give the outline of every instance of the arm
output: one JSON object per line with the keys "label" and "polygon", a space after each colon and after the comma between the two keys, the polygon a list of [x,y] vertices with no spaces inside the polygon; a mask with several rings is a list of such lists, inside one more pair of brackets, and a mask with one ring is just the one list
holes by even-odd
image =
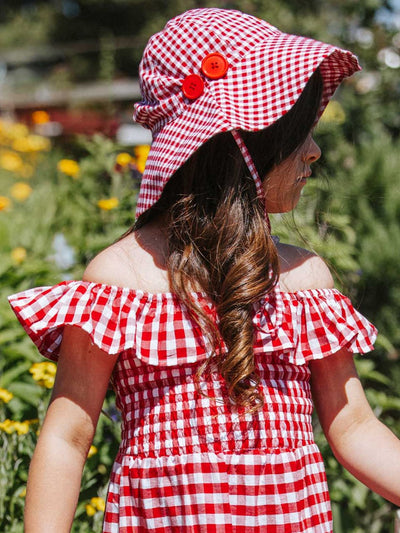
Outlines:
{"label": "arm", "polygon": [[66,533],[70,531],[79,495],[82,471],[94,434],[108,384],[117,356],[107,354],[92,344],[88,335],[82,330],[70,326],[65,329],[52,397],[31,463],[28,480],[25,514],[25,533]]}
{"label": "arm", "polygon": [[372,490],[378,493],[400,507],[400,441],[385,425],[378,421],[369,405],[358,377],[352,355],[346,351],[342,351],[323,359],[312,361],[310,365],[312,378],[312,390],[314,401],[321,424],[328,441],[337,459],[344,466],[355,476]]}

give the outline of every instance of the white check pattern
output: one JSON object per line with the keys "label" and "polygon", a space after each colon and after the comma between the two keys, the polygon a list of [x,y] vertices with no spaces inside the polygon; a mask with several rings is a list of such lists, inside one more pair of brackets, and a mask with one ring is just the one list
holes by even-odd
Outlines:
{"label": "white check pattern", "polygon": [[[344,78],[359,70],[357,59],[351,52],[324,43],[300,36],[285,34],[266,22],[238,11],[218,9],[198,9],[189,11],[171,20],[164,29],[151,38],[144,52],[140,70],[142,101],[135,104],[134,119],[153,132],[153,141],[142,180],[136,213],[137,217],[156,202],[169,178],[204,142],[217,133],[239,129],[257,131],[271,125],[293,106],[314,71],[320,67],[324,83],[324,91],[320,110],[321,114],[335,90]],[[222,78],[211,80],[203,76],[200,69],[203,58],[214,51],[223,54],[229,64],[228,72]],[[181,91],[184,79],[191,74],[202,75],[205,83],[204,93],[196,100],[188,100]]]}
{"label": "white check pattern", "polygon": [[[171,293],[157,294],[88,282],[68,281],[52,287],[36,288],[11,296],[9,301],[20,322],[44,356],[57,360],[64,326],[68,324],[78,326],[87,332],[95,344],[107,353],[120,353],[112,379],[123,420],[121,447],[113,468],[104,519],[104,533],[154,532],[159,533],[242,533],[332,533],[331,511],[323,463],[313,437],[309,360],[328,356],[342,348],[361,353],[372,350],[376,334],[374,326],[355,310],[347,298],[335,289],[317,289],[292,293],[281,292],[278,287],[254,308],[255,346],[255,361],[261,380],[260,388],[265,400],[264,409],[255,415],[238,415],[226,400],[226,386],[217,372],[203,377],[199,390],[196,384],[196,369],[210,352],[206,340],[179,300]],[[194,294],[211,318],[216,319],[214,307],[200,294]]]}

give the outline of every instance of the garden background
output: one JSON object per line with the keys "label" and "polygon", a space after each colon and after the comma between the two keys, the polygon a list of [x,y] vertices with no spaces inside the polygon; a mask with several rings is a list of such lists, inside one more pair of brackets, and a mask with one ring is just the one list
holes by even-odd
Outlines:
{"label": "garden background", "polygon": [[[285,31],[307,35],[352,49],[359,57],[364,70],[343,85],[325,112],[315,136],[324,153],[307,188],[294,216],[273,218],[273,230],[283,241],[296,242],[322,254],[336,274],[337,284],[380,330],[376,351],[356,362],[374,412],[400,437],[400,266],[400,145],[399,80],[400,58],[400,2],[375,0],[247,0],[213,2],[181,0],[64,0],[42,1],[1,0],[0,5],[0,449],[0,532],[22,533],[22,520],[27,469],[54,380],[55,364],[43,361],[17,322],[7,303],[7,295],[35,286],[54,284],[66,279],[79,279],[88,261],[132,225],[136,195],[148,149],[146,136],[129,127],[132,106],[137,97],[137,65],[147,38],[163,26],[166,20],[188,8],[210,6],[237,8],[261,17]],[[335,461],[315,420],[317,439],[325,459],[333,505],[335,533],[388,533],[394,530],[395,508],[360,484]],[[109,471],[118,446],[119,420],[111,394],[107,397],[85,470],[73,533],[100,532]]]}

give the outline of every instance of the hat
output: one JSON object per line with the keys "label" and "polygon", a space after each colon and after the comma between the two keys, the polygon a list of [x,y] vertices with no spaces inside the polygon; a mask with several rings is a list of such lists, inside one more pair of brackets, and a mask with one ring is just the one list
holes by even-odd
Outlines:
{"label": "hat", "polygon": [[174,173],[200,146],[217,133],[237,130],[258,131],[272,125],[294,105],[313,73],[319,66],[323,79],[324,87],[318,119],[342,79],[360,69],[357,59],[351,52],[305,37],[283,33],[267,22],[235,10],[211,8],[190,10],[170,20],[162,31],[152,36],[145,49],[139,69],[142,101],[134,105],[134,120],[152,131],[153,140],[142,179],[135,216],[141,215],[158,200],[166,183]]}

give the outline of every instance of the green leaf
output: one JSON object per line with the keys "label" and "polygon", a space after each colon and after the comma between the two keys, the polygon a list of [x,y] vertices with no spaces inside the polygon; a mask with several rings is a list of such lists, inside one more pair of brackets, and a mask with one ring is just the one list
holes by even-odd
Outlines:
{"label": "green leaf", "polygon": [[30,361],[24,362],[18,364],[14,367],[4,372],[0,377],[0,386],[4,388],[10,387],[8,386],[15,381],[15,379],[25,375],[29,369],[31,365]]}
{"label": "green leaf", "polygon": [[30,405],[36,406],[40,400],[43,396],[43,391],[39,385],[20,382],[15,382],[10,384],[8,389],[17,397],[25,402]]}

